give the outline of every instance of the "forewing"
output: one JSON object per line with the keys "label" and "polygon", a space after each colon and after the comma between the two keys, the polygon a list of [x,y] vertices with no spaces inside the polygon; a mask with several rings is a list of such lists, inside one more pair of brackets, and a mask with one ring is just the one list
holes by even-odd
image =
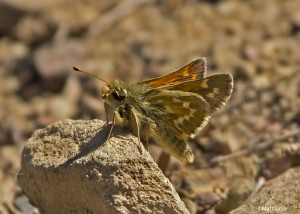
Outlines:
{"label": "forewing", "polygon": [[186,139],[190,136],[197,132],[205,126],[209,118],[210,107],[207,101],[200,96],[194,93],[177,91],[159,90],[154,93],[150,93],[147,97],[145,101],[149,103],[151,111],[156,113],[158,109],[160,113],[156,114],[156,121],[165,123],[164,125],[174,129],[175,128],[182,137],[182,139]]}
{"label": "forewing", "polygon": [[233,79],[231,75],[229,74],[218,74],[220,75],[215,75],[204,78],[177,84],[175,85],[166,87],[165,89],[173,91],[180,91],[196,93],[202,97],[209,103],[210,107],[210,112],[212,113],[219,109],[221,106],[225,105],[228,100],[229,99],[233,89]]}
{"label": "forewing", "polygon": [[206,73],[206,59],[203,57],[192,62],[180,69],[167,75],[140,82],[141,84],[145,84],[153,88],[158,87],[177,84],[180,83],[187,81],[199,79],[204,77]]}

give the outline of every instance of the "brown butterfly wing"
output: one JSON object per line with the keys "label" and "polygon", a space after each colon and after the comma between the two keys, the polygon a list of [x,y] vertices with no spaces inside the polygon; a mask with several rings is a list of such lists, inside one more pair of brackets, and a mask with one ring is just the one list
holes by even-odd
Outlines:
{"label": "brown butterfly wing", "polygon": [[173,91],[155,88],[148,92],[148,96],[144,97],[144,101],[148,104],[147,108],[151,110],[150,118],[157,122],[152,130],[154,138],[157,143],[168,153],[170,153],[179,158],[185,162],[193,162],[194,156],[190,148],[187,143],[187,139],[194,136],[194,133],[202,129],[206,124],[209,118],[210,112],[210,106],[202,97],[194,93],[178,91]]}
{"label": "brown butterfly wing", "polygon": [[206,59],[203,57],[192,62],[180,69],[167,75],[140,82],[140,84],[145,84],[153,88],[158,87],[172,85],[192,80],[196,80],[202,78],[204,78],[206,73]]}
{"label": "brown butterfly wing", "polygon": [[210,112],[212,113],[219,109],[221,106],[225,105],[228,100],[229,99],[233,89],[233,79],[231,75],[229,74],[218,74],[201,79],[193,80],[186,82],[181,83],[174,85],[165,87],[164,89],[171,90],[188,92],[192,92],[197,94],[204,98],[209,104],[210,106]]}
{"label": "brown butterfly wing", "polygon": [[[149,109],[152,109],[152,114],[157,115],[156,121],[160,121],[165,120],[164,126],[169,126],[177,129],[179,134],[183,138],[187,139],[187,137],[194,133],[196,129],[200,127],[204,127],[208,120],[210,115],[210,105],[205,99],[198,95],[194,93],[187,92],[183,92],[178,90],[174,91],[161,89],[152,89],[150,93],[145,98],[145,102],[149,103]],[[161,110],[159,114],[154,114],[157,109]]]}

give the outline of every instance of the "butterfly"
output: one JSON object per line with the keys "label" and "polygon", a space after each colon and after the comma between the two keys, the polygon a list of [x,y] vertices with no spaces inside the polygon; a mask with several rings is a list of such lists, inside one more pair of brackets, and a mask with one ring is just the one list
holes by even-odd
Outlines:
{"label": "butterfly", "polygon": [[[112,113],[112,123],[107,140],[111,135],[112,131],[115,124],[128,128],[139,140],[144,139],[147,143],[150,137],[167,153],[172,155],[184,162],[191,163],[194,161],[194,155],[188,143],[189,138],[193,138],[207,123],[213,113],[226,104],[231,95],[233,88],[233,77],[229,74],[219,74],[206,77],[206,60],[204,57],[193,61],[180,69],[161,77],[151,79],[132,84],[127,84],[119,80],[115,80],[108,82],[104,80],[107,84],[101,90],[108,122],[108,115]],[[74,67],[74,70],[84,72],[81,69]]]}

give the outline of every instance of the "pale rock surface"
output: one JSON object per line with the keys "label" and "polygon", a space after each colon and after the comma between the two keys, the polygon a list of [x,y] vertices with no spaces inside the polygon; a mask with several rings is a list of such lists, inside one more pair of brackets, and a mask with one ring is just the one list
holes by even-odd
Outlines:
{"label": "pale rock surface", "polygon": [[239,207],[231,211],[230,214],[240,214],[247,213],[251,214],[269,213],[283,213],[296,214],[300,213],[300,167],[292,168],[275,178],[267,182],[261,190],[249,200]]}
{"label": "pale rock surface", "polygon": [[105,122],[98,120],[81,121],[65,120],[53,124],[43,129],[35,131],[33,135],[26,144],[22,154],[22,168],[18,178],[19,183],[31,202],[43,213],[55,214],[81,213],[189,213],[168,179],[163,174],[146,150],[142,148],[141,154],[138,139],[127,131],[116,127],[109,141],[103,145],[108,127],[98,130]]}

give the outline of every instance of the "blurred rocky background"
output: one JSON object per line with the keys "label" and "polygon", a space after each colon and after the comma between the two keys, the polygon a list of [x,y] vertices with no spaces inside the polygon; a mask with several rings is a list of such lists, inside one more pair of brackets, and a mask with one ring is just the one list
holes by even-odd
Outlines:
{"label": "blurred rocky background", "polygon": [[[290,168],[299,166],[300,146],[300,0],[248,0],[175,0],[169,1],[147,0],[114,0],[110,1],[82,0],[67,1],[63,0],[42,1],[32,0],[1,0],[0,5],[0,213],[36,213],[35,208],[30,205],[17,184],[16,177],[20,167],[20,153],[26,141],[36,129],[42,128],[53,122],[64,119],[106,119],[100,93],[100,89],[103,83],[97,80],[72,71],[72,66],[78,66],[108,81],[117,78],[132,83],[171,72],[200,57],[207,56],[208,66],[208,75],[219,73],[233,73],[235,83],[233,94],[227,105],[214,115],[208,125],[195,139],[191,144],[196,154],[195,163],[188,166],[180,163],[173,158],[166,173],[191,213],[227,213],[255,195],[265,183],[285,172]],[[161,151],[159,147],[151,144],[150,151],[156,161]]]}

